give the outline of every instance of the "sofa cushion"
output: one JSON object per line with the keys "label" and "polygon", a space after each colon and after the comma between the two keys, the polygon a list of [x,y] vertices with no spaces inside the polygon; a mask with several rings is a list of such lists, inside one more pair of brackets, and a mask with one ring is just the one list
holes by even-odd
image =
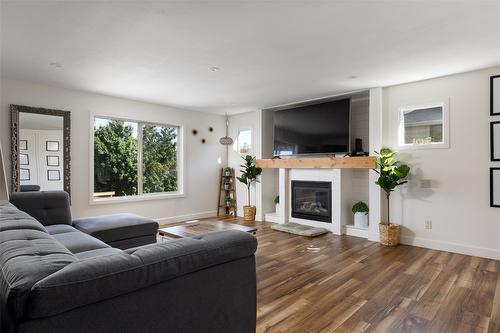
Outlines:
{"label": "sofa cushion", "polygon": [[48,233],[52,235],[70,232],[78,232],[78,230],[73,227],[69,225],[63,224],[58,224],[56,225],[50,225],[45,227]]}
{"label": "sofa cushion", "polygon": [[75,256],[79,259],[87,259],[102,256],[112,255],[115,254],[120,253],[123,251],[122,250],[115,248],[110,247],[106,248],[103,248],[86,251],[75,254]]}
{"label": "sofa cushion", "polygon": [[20,210],[26,212],[45,226],[57,224],[64,224],[71,225],[71,216],[69,198],[68,194],[63,191],[43,191],[41,192],[19,192],[11,193],[10,198],[10,202]]}
{"label": "sofa cushion", "polygon": [[74,220],[72,225],[77,229],[82,231],[107,243],[110,243],[122,240],[131,239],[143,236],[147,236],[156,235],[158,228],[158,223],[151,219],[133,214],[125,213],[120,214],[116,214],[101,216],[83,218]]}
{"label": "sofa cushion", "polygon": [[257,245],[256,238],[248,233],[237,231],[223,231],[203,235],[196,238],[186,238],[155,244],[149,245],[108,256],[100,256],[76,261],[57,272],[40,281],[33,287],[30,300],[31,302],[29,318],[38,318],[53,315],[79,307],[127,293],[213,266],[254,255]]}
{"label": "sofa cushion", "polygon": [[0,209],[0,305],[3,314],[8,310],[10,314],[19,318],[24,315],[25,305],[31,289],[35,283],[77,260],[73,255],[50,235],[45,230],[39,223],[25,213],[18,210],[10,204],[1,204]]}
{"label": "sofa cushion", "polygon": [[70,252],[74,254],[91,250],[106,248],[109,248],[109,246],[103,242],[91,236],[76,230],[74,232],[70,232],[60,233],[55,234],[52,236],[70,251]]}

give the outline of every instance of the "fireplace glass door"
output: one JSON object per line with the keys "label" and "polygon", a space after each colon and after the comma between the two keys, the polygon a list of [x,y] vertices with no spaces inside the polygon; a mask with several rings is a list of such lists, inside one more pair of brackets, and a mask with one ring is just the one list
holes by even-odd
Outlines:
{"label": "fireplace glass door", "polygon": [[332,203],[331,194],[331,182],[294,181],[292,181],[292,217],[331,223],[331,201]]}

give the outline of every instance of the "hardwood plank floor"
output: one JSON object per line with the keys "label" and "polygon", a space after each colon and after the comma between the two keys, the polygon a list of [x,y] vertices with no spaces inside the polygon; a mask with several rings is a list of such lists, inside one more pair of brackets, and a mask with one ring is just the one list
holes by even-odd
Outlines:
{"label": "hardwood plank floor", "polygon": [[[257,269],[257,332],[302,332],[306,333],[333,332],[500,332],[500,261],[403,245],[393,248],[389,248],[360,238],[327,234],[313,239],[270,230],[271,223],[257,223],[249,225],[259,228],[256,234],[259,244],[256,255]],[[232,223],[244,224],[242,218],[217,218]]]}

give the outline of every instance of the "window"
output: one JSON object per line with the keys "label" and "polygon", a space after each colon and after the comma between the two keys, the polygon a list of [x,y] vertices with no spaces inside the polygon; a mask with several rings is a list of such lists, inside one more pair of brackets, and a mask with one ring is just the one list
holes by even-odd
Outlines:
{"label": "window", "polygon": [[252,130],[250,129],[240,129],[239,131],[238,129],[237,145],[237,151],[242,154],[251,154],[252,148]]}
{"label": "window", "polygon": [[94,173],[93,196],[95,200],[116,197],[122,197],[164,193],[180,192],[179,175],[179,151],[178,147],[179,133],[179,127],[99,117],[94,117]]}
{"label": "window", "polygon": [[437,103],[432,105],[422,106],[401,108],[399,114],[399,147],[402,148],[441,148],[448,147],[448,127],[446,122],[447,116],[447,107],[445,103]]}

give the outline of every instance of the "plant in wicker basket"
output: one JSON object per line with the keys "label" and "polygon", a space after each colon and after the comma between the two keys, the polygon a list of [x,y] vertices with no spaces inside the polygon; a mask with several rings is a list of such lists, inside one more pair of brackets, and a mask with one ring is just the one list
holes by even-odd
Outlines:
{"label": "plant in wicker basket", "polygon": [[256,167],[255,162],[255,158],[250,155],[246,155],[246,156],[242,158],[246,161],[244,165],[239,165],[243,168],[239,171],[241,172],[241,176],[236,178],[242,183],[245,184],[247,188],[248,198],[248,205],[244,207],[244,220],[248,221],[252,221],[255,219],[256,207],[251,205],[251,185],[255,182],[259,182],[258,178],[262,172],[261,168]]}
{"label": "plant in wicker basket", "polygon": [[379,152],[375,152],[378,158],[377,165],[379,170],[375,170],[379,175],[379,179],[375,182],[384,192],[387,199],[388,218],[386,223],[381,222],[379,226],[380,232],[380,242],[384,245],[393,246],[397,245],[399,241],[400,225],[391,223],[390,218],[390,196],[397,186],[407,183],[406,178],[408,177],[410,170],[409,166],[400,162],[395,159],[395,152],[388,148],[384,148]]}

